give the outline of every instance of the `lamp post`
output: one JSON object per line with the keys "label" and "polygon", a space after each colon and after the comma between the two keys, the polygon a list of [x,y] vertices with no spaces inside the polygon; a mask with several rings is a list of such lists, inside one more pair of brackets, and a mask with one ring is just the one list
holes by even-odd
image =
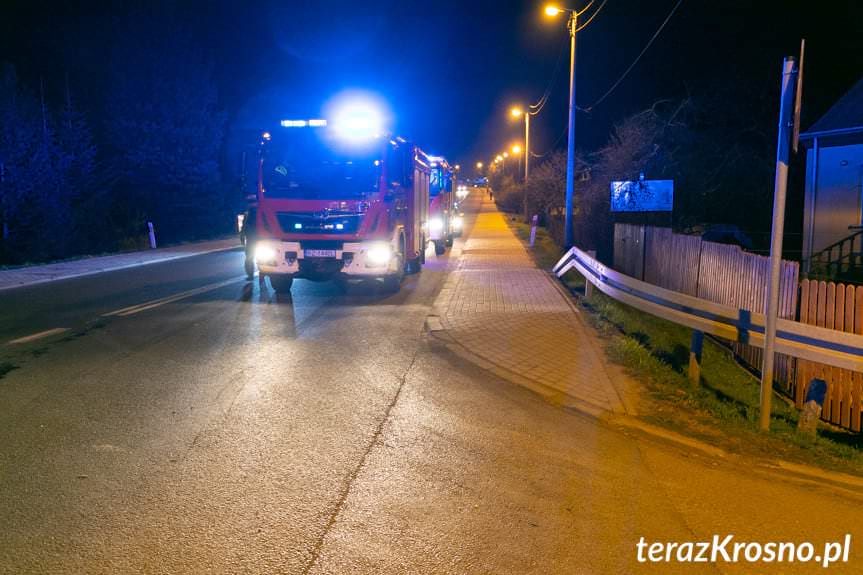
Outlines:
{"label": "lamp post", "polygon": [[518,107],[513,107],[511,110],[511,115],[516,118],[523,116],[525,125],[524,146],[524,152],[525,156],[524,165],[524,182],[526,185],[529,177],[529,170],[530,140],[529,136],[530,124],[530,117],[537,114],[539,111],[525,111]]}
{"label": "lamp post", "polygon": [[568,27],[570,35],[570,87],[567,154],[566,198],[564,236],[565,247],[570,247],[573,243],[572,211],[573,207],[575,136],[576,90],[576,43],[577,21],[578,14],[575,10],[549,5],[545,7],[545,14],[550,17],[554,17],[563,12],[569,12]]}
{"label": "lamp post", "polygon": [[521,156],[522,150],[521,145],[515,144],[511,147],[510,151],[512,155],[518,158],[518,172],[521,172]]}

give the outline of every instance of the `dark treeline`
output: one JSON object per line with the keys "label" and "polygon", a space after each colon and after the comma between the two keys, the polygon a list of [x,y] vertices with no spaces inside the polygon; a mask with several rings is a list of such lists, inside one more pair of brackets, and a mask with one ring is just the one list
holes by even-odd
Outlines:
{"label": "dark treeline", "polygon": [[[170,19],[137,14],[124,18],[110,18],[77,27],[59,52],[68,60],[41,70],[3,63],[0,78],[0,264],[18,264],[99,252],[138,248],[146,245],[146,221],[154,222],[161,243],[209,237],[231,230],[231,215],[239,193],[224,182],[220,158],[225,130],[225,113],[220,110],[212,63],[188,31],[173,25]],[[102,31],[103,46],[85,35],[94,27]],[[89,67],[98,70],[98,82],[79,72]],[[78,54],[75,49],[90,45],[91,50]]]}

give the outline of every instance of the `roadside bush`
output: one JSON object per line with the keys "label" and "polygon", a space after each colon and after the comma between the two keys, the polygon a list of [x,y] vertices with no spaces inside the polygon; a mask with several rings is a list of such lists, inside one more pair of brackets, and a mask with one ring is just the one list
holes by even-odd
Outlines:
{"label": "roadside bush", "polygon": [[497,179],[497,185],[493,189],[497,206],[502,210],[509,213],[521,213],[523,210],[523,199],[524,189],[522,185],[514,181],[512,177],[508,175],[504,175]]}

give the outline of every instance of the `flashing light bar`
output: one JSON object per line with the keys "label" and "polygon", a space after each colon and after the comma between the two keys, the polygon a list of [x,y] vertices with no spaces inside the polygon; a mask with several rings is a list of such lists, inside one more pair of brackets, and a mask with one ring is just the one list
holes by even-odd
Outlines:
{"label": "flashing light bar", "polygon": [[307,120],[282,120],[279,124],[283,127],[289,128],[294,127],[323,127],[327,126],[327,120],[323,119],[311,119]]}

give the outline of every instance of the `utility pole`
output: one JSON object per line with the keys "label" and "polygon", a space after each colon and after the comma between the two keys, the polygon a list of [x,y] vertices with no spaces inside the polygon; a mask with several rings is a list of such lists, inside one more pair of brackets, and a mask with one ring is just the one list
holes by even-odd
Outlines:
{"label": "utility pole", "polygon": [[527,221],[529,217],[528,208],[528,184],[529,170],[530,148],[529,135],[530,109],[528,108],[524,113],[525,122],[524,151],[524,170],[523,193],[523,208],[525,221]]}
{"label": "utility pole", "polygon": [[792,118],[797,70],[795,58],[785,57],[783,64],[775,178],[773,214],[771,233],[770,266],[770,274],[767,285],[767,302],[765,316],[765,334],[760,396],[760,429],[766,431],[770,428],[776,326],[779,300],[782,251],[788,170],[793,122]]}
{"label": "utility pole", "polygon": [[570,36],[570,89],[568,131],[567,156],[566,189],[564,239],[565,248],[573,246],[573,225],[572,220],[574,184],[575,140],[576,92],[576,48],[577,14],[576,10],[571,10],[568,25]]}
{"label": "utility pole", "polygon": [[525,185],[527,184],[529,175],[530,142],[529,139],[529,128],[531,112],[527,111],[525,113],[525,129],[524,144],[525,142],[524,151],[524,158],[525,163],[524,168],[524,181]]}

